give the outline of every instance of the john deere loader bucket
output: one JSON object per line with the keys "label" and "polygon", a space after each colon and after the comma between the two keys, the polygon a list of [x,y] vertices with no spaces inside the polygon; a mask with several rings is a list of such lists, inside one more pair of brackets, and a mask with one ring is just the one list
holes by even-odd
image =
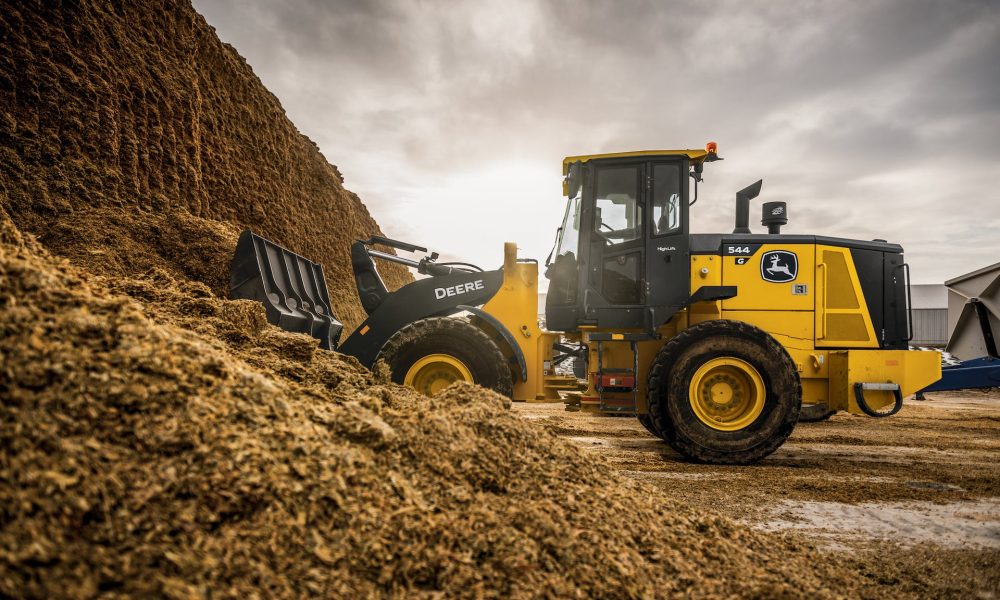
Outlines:
{"label": "john deere loader bucket", "polygon": [[243,232],[239,239],[231,267],[230,295],[232,299],[245,299],[256,300],[264,304],[268,321],[290,332],[306,333],[318,339],[323,349],[336,349],[343,326],[332,314],[327,286],[321,265],[311,261],[255,234],[248,229]]}

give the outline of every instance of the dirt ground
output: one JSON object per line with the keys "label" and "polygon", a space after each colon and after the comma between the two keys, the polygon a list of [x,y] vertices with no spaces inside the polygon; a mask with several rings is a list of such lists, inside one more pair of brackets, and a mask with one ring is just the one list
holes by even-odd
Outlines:
{"label": "dirt ground", "polygon": [[664,443],[648,434],[635,419],[566,411],[563,404],[514,404],[514,411],[525,418],[540,421],[557,434],[610,461],[624,475],[653,484],[680,501],[722,513],[761,530],[793,532],[824,551],[840,555],[866,585],[898,584],[901,590],[931,592],[929,596],[1000,598],[1000,390],[928,394],[925,401],[908,400],[904,409],[895,417],[879,420],[839,414],[824,423],[800,424],[785,445],[761,463],[750,467],[716,466],[687,463]]}

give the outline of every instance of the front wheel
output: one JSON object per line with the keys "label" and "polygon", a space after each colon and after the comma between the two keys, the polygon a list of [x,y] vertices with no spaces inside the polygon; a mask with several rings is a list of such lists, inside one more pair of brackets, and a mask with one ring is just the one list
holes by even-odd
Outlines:
{"label": "front wheel", "polygon": [[701,462],[720,464],[749,464],[760,460],[774,451],[787,439],[797,422],[801,403],[801,383],[795,365],[783,347],[766,332],[743,322],[719,320],[701,323],[684,330],[663,346],[653,362],[648,383],[650,411],[653,425],[671,447],[687,458]]}
{"label": "front wheel", "polygon": [[391,370],[393,382],[410,386],[428,396],[433,396],[457,381],[465,381],[492,389],[508,397],[513,394],[513,381],[509,363],[495,342],[481,330],[467,321],[455,318],[434,317],[419,320],[405,326],[390,338],[383,347],[380,356]]}

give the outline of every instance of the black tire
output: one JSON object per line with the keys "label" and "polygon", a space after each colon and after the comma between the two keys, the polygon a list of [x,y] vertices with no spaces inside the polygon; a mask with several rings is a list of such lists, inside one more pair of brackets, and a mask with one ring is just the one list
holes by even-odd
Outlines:
{"label": "black tire", "polygon": [[475,383],[509,397],[513,394],[513,381],[510,364],[497,345],[487,334],[467,321],[457,318],[433,317],[416,321],[405,326],[393,335],[382,348],[379,358],[384,359],[392,374],[392,382],[403,384],[406,373],[421,358],[434,354],[447,354],[461,361],[468,369]]}
{"label": "black tire", "polygon": [[829,409],[825,404],[803,404],[800,411],[798,421],[801,423],[812,423],[826,421],[838,411]]}
{"label": "black tire", "polygon": [[656,428],[651,415],[649,414],[641,414],[636,416],[639,421],[648,432],[652,435],[658,438],[663,439],[663,437]]}
{"label": "black tire", "polygon": [[[801,382],[793,361],[783,347],[767,333],[751,325],[737,321],[717,320],[697,324],[682,331],[661,348],[650,371],[648,386],[648,398],[653,425],[671,447],[690,460],[715,464],[749,464],[759,461],[782,445],[797,424],[801,402]],[[761,377],[765,391],[762,411],[751,423],[738,430],[724,431],[708,426],[697,417],[689,399],[689,384],[698,368],[710,360],[724,357],[735,358],[750,364]]]}
{"label": "black tire", "polygon": [[572,369],[575,378],[581,380],[587,380],[587,364],[586,355],[574,357],[572,360]]}

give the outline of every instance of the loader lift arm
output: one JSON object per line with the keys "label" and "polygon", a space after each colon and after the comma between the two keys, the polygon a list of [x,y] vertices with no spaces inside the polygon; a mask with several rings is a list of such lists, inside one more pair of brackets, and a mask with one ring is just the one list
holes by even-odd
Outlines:
{"label": "loader lift arm", "polygon": [[389,296],[389,292],[377,269],[374,258],[403,265],[416,269],[418,273],[437,277],[459,272],[482,272],[482,269],[469,263],[437,263],[438,253],[434,252],[422,258],[418,261],[377,250],[372,247],[377,244],[409,252],[428,252],[427,248],[373,234],[368,240],[358,240],[353,243],[351,249],[352,268],[355,276],[356,285],[362,305],[367,314],[371,315],[382,303]]}

